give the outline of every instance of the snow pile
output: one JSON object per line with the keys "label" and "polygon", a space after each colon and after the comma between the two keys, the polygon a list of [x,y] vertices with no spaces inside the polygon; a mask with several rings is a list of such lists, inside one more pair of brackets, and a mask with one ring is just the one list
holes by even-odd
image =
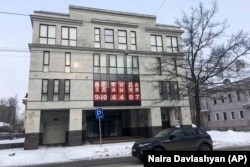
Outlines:
{"label": "snow pile", "polygon": [[[22,148],[12,149],[0,150],[0,166],[17,166],[32,165],[44,163],[48,163],[65,162],[81,160],[90,160],[102,158],[106,158],[127,156],[131,156],[131,148],[134,142],[122,142],[124,143],[102,144],[103,145],[95,144],[96,145],[87,144],[82,146],[68,147],[51,147],[41,146],[36,150],[25,150]],[[207,131],[211,136],[213,140],[215,150],[219,148],[233,146],[246,145],[250,145],[250,132],[235,132],[230,130],[228,131]],[[18,139],[14,140],[10,140],[0,141],[3,143],[18,141],[24,139]]]}
{"label": "snow pile", "polygon": [[232,146],[245,145],[249,145],[250,143],[250,132],[246,131],[247,132],[238,132],[230,130],[226,131],[208,131],[212,138],[214,147],[217,148],[215,147]]}

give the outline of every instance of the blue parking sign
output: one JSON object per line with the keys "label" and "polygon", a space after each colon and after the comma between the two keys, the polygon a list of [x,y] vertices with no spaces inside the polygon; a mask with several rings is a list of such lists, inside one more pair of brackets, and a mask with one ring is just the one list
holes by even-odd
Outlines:
{"label": "blue parking sign", "polygon": [[102,108],[98,108],[94,111],[96,111],[96,119],[100,119],[104,118],[103,109]]}

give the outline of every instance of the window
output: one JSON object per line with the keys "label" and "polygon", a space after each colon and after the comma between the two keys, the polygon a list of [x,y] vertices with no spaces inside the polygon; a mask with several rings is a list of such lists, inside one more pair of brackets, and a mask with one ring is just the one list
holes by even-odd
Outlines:
{"label": "window", "polygon": [[156,52],[162,52],[163,51],[162,40],[162,36],[160,35],[151,35],[151,51]]}
{"label": "window", "polygon": [[226,120],[227,120],[227,113],[225,112],[223,112],[223,119]]}
{"label": "window", "polygon": [[56,26],[48,25],[40,25],[39,43],[42,44],[46,44],[55,45],[56,39]]}
{"label": "window", "polygon": [[161,58],[159,57],[156,58],[157,62],[157,73],[158,75],[162,75],[162,69],[161,62]]}
{"label": "window", "polygon": [[241,91],[237,91],[236,93],[236,97],[237,101],[241,101],[240,92]]}
{"label": "window", "polygon": [[48,72],[49,70],[49,66],[50,56],[50,52],[46,51],[44,51],[43,56],[43,72]]}
{"label": "window", "polygon": [[204,109],[208,109],[208,102],[207,98],[205,98],[204,103]]}
{"label": "window", "polygon": [[173,72],[176,76],[177,74],[177,65],[176,58],[172,58],[171,61],[172,61],[171,65],[173,66]]}
{"label": "window", "polygon": [[136,56],[127,56],[127,65],[126,63],[127,67],[127,74],[139,74],[139,66],[138,57]]}
{"label": "window", "polygon": [[68,27],[62,27],[62,45],[67,46],[76,46],[76,38],[77,40],[76,36],[77,32],[76,33],[76,28]]}
{"label": "window", "polygon": [[221,98],[221,102],[224,103],[224,97],[223,96],[219,97]]}
{"label": "window", "polygon": [[210,114],[207,114],[207,121],[211,121]]}
{"label": "window", "polygon": [[173,37],[167,36],[166,41],[167,39],[167,52],[172,53],[178,53],[179,51],[178,50],[178,46],[177,37]]}
{"label": "window", "polygon": [[94,34],[95,48],[100,48],[101,46],[101,39],[100,34],[101,36],[100,32],[100,28],[95,28],[94,30]]}
{"label": "window", "polygon": [[127,49],[127,32],[125,31],[119,30],[118,33],[118,48],[121,49]]}
{"label": "window", "polygon": [[42,101],[48,101],[48,80],[47,79],[43,79],[42,82]]}
{"label": "window", "polygon": [[137,50],[136,41],[136,32],[135,31],[131,31],[131,50]]}
{"label": "window", "polygon": [[116,74],[117,72],[117,59],[116,55],[109,55],[110,64],[109,62],[110,69],[110,73],[112,74]]}
{"label": "window", "polygon": [[244,112],[242,111],[239,112],[240,119],[244,119]]}
{"label": "window", "polygon": [[234,120],[235,118],[234,112],[231,112],[231,119]]}
{"label": "window", "polygon": [[70,99],[70,80],[65,80],[64,83],[65,87],[64,88],[64,101],[69,101]]}
{"label": "window", "polygon": [[213,102],[214,100],[214,105],[217,104],[216,98],[214,98],[214,99]]}
{"label": "window", "polygon": [[219,113],[216,113],[215,117],[216,121],[219,121]]}
{"label": "window", "polygon": [[59,101],[59,80],[54,80],[53,91],[53,101]]}
{"label": "window", "polygon": [[176,81],[162,81],[160,82],[159,83],[159,87],[160,99],[163,100],[179,100],[179,93],[178,82]]}
{"label": "window", "polygon": [[109,29],[105,29],[105,48],[112,49],[114,48],[114,34],[113,30]]}
{"label": "window", "polygon": [[231,94],[228,94],[228,100],[230,104],[232,102],[232,98]]}
{"label": "window", "polygon": [[65,53],[65,72],[70,72],[71,60],[71,54],[69,53]]}

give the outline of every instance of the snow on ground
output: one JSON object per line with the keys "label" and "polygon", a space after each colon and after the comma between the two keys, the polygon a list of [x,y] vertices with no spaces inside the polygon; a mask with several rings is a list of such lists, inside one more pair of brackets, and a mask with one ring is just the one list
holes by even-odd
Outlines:
{"label": "snow on ground", "polygon": [[[30,165],[48,163],[61,162],[65,162],[81,160],[90,160],[102,158],[118,157],[125,156],[131,156],[131,148],[134,142],[123,142],[125,143],[102,144],[102,148],[99,143],[94,145],[88,144],[82,146],[68,147],[60,147],[62,146],[55,147],[51,147],[41,146],[36,150],[25,150],[22,148],[12,149],[0,150],[0,166],[2,167],[13,166]],[[231,146],[250,145],[250,132],[237,132],[228,130],[223,132],[219,131],[207,131],[211,136],[213,140],[214,145],[214,149]],[[23,139],[17,139],[15,140],[8,140],[0,141],[0,143],[17,142],[23,141]]]}

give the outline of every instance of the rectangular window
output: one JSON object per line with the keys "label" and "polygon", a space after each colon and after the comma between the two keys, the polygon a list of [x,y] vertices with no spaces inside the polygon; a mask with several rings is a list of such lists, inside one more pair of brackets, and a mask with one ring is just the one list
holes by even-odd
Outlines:
{"label": "rectangular window", "polygon": [[178,81],[164,81],[159,83],[159,88],[160,96],[161,100],[179,100],[179,94]]}
{"label": "rectangular window", "polygon": [[213,100],[214,101],[214,105],[217,104],[217,101],[215,97]]}
{"label": "rectangular window", "polygon": [[173,72],[176,76],[177,74],[177,64],[176,60],[177,62],[176,58],[172,58],[171,61],[172,61],[171,65],[173,66]]}
{"label": "rectangular window", "polygon": [[156,67],[157,65],[157,69],[155,70],[157,70],[157,74],[160,75],[162,75],[162,69],[161,62],[161,58],[159,57],[156,58],[157,63]]}
{"label": "rectangular window", "polygon": [[127,65],[126,63],[127,69],[127,74],[139,74],[139,66],[138,57],[136,56],[126,56],[127,58]]}
{"label": "rectangular window", "polygon": [[207,121],[211,121],[210,114],[207,114]]}
{"label": "rectangular window", "polygon": [[43,79],[42,82],[42,101],[48,101],[48,80],[47,79]]}
{"label": "rectangular window", "polygon": [[62,45],[67,46],[76,46],[77,36],[77,29],[72,27],[62,27]]}
{"label": "rectangular window", "polygon": [[59,101],[59,80],[54,80],[53,89],[53,101]]}
{"label": "rectangular window", "polygon": [[224,103],[224,98],[225,97],[221,96],[221,102]]}
{"label": "rectangular window", "polygon": [[109,59],[110,63],[109,62],[110,70],[110,74],[116,74],[117,72],[117,56],[115,55],[109,55]]}
{"label": "rectangular window", "polygon": [[216,121],[219,121],[219,113],[216,113],[215,117]]}
{"label": "rectangular window", "polygon": [[231,94],[228,94],[228,100],[230,104],[232,102],[232,98]]}
{"label": "rectangular window", "polygon": [[234,120],[235,118],[234,112],[231,112],[231,119]]}
{"label": "rectangular window", "polygon": [[100,65],[100,55],[98,54],[94,54],[93,57],[94,61],[93,62],[94,69],[94,73],[100,73],[101,70]]}
{"label": "rectangular window", "polygon": [[179,51],[178,50],[178,46],[177,37],[173,37],[167,36],[166,41],[167,39],[167,52],[172,53],[178,53]]}
{"label": "rectangular window", "polygon": [[127,49],[127,32],[122,30],[119,30],[118,33],[118,48],[121,49]]}
{"label": "rectangular window", "polygon": [[240,119],[244,119],[244,112],[242,111],[240,111],[239,114]]}
{"label": "rectangular window", "polygon": [[240,92],[241,91],[236,91],[236,97],[237,101],[241,101]]}
{"label": "rectangular window", "polygon": [[136,32],[135,31],[131,31],[131,50],[137,50],[136,41]]}
{"label": "rectangular window", "polygon": [[94,30],[94,34],[95,48],[100,48],[101,46],[101,37],[100,28],[95,28]]}
{"label": "rectangular window", "polygon": [[105,32],[105,48],[112,49],[114,49],[114,34],[113,30],[109,29],[105,29],[104,34]]}
{"label": "rectangular window", "polygon": [[40,25],[39,41],[40,44],[44,44],[55,45],[56,39],[56,26],[50,25]]}
{"label": "rectangular window", "polygon": [[125,74],[125,68],[124,70],[125,65],[124,56],[117,56],[117,73],[120,74]]}
{"label": "rectangular window", "polygon": [[227,113],[225,112],[223,112],[223,120],[227,120]]}
{"label": "rectangular window", "polygon": [[66,73],[70,73],[71,69],[71,53],[65,53],[65,71]]}
{"label": "rectangular window", "polygon": [[43,72],[48,72],[49,70],[49,66],[50,56],[50,52],[46,51],[44,51],[43,56]]}
{"label": "rectangular window", "polygon": [[70,80],[65,80],[64,83],[65,81],[64,86],[65,84],[64,91],[64,101],[69,101],[70,99]]}
{"label": "rectangular window", "polygon": [[162,36],[160,35],[151,35],[151,51],[156,52],[162,52],[163,50],[162,40]]}

